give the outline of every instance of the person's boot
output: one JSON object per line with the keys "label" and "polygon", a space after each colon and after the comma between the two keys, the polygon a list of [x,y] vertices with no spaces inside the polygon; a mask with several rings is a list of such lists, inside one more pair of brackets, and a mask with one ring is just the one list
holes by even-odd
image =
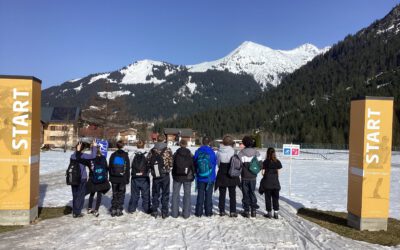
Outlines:
{"label": "person's boot", "polygon": [[88,208],[87,210],[87,214],[92,214],[94,210],[92,208]]}
{"label": "person's boot", "polygon": [[250,217],[249,211],[243,211],[241,214],[243,217],[248,218]]}
{"label": "person's boot", "polygon": [[99,216],[99,212],[97,210],[93,210],[92,214],[94,215],[92,216],[98,217]]}
{"label": "person's boot", "polygon": [[253,209],[251,211],[251,217],[256,217],[256,211],[257,210]]}
{"label": "person's boot", "polygon": [[270,210],[269,212],[266,213],[268,214],[264,214],[264,218],[265,217],[269,219],[273,218],[272,217],[272,214]]}
{"label": "person's boot", "polygon": [[274,219],[279,219],[279,214],[278,216],[279,212],[280,211],[274,211]]}
{"label": "person's boot", "polygon": [[168,216],[168,214],[164,214],[164,212],[162,215],[162,219],[166,219]]}
{"label": "person's boot", "polygon": [[236,212],[231,212],[230,215],[230,217],[236,218],[238,216]]}
{"label": "person's boot", "polygon": [[114,217],[117,215],[117,210],[113,209],[111,211],[111,216]]}
{"label": "person's boot", "polygon": [[159,212],[155,211],[151,213],[151,216],[155,218],[159,217],[158,216],[158,213]]}
{"label": "person's boot", "polygon": [[117,209],[116,212],[116,216],[118,216],[118,217],[123,215],[123,213],[121,209]]}
{"label": "person's boot", "polygon": [[227,215],[225,211],[220,211],[219,215],[222,217]]}

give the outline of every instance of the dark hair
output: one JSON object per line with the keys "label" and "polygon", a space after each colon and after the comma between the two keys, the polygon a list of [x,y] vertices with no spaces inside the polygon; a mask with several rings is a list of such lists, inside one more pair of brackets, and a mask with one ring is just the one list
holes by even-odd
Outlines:
{"label": "dark hair", "polygon": [[166,138],[165,135],[161,134],[160,133],[157,137],[157,142],[164,142]]}
{"label": "dark hair", "polygon": [[232,137],[228,135],[224,137],[222,143],[224,143],[222,144],[226,146],[230,146],[234,145],[234,142]]}
{"label": "dark hair", "polygon": [[144,148],[145,144],[143,140],[139,140],[137,143],[137,148],[142,149]]}
{"label": "dark hair", "polygon": [[186,140],[185,139],[181,139],[180,143],[178,144],[182,147],[187,147],[188,144]]}
{"label": "dark hair", "polygon": [[203,136],[202,143],[204,145],[209,145],[211,141],[211,139],[209,137],[205,136],[204,138]]}
{"label": "dark hair", "polygon": [[253,147],[254,143],[253,139],[249,136],[244,136],[242,140],[243,145],[246,147]]}
{"label": "dark hair", "polygon": [[267,149],[266,158],[268,160],[276,161],[277,160],[276,158],[276,154],[274,158],[273,154],[275,153],[275,149],[271,147]]}
{"label": "dark hair", "polygon": [[122,140],[118,140],[120,141],[117,141],[116,145],[118,149],[122,149],[124,146],[124,142]]}

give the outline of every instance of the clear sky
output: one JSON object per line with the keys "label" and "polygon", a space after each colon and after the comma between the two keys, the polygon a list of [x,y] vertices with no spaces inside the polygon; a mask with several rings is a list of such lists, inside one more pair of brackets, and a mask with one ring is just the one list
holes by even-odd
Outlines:
{"label": "clear sky", "polygon": [[290,49],[308,42],[320,48],[331,45],[386,15],[400,0],[242,0],[155,0],[151,1],[117,0],[113,1],[91,0],[0,0],[0,74],[33,75],[43,80],[44,88],[93,73],[116,70],[137,60],[146,59],[160,60],[176,64],[194,64],[221,58],[245,41],[252,41],[276,49]]}

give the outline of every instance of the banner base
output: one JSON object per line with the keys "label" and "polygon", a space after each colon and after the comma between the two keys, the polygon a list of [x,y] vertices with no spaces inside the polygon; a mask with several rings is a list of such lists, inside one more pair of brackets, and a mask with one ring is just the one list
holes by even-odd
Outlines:
{"label": "banner base", "polygon": [[382,231],[387,231],[387,222],[388,222],[387,218],[362,218],[355,215],[349,212],[348,214],[347,221],[347,225],[351,227],[361,231],[365,230],[372,231],[379,231],[384,230]]}
{"label": "banner base", "polygon": [[36,206],[29,210],[0,210],[0,225],[28,225],[32,222],[37,218],[38,218],[38,206]]}

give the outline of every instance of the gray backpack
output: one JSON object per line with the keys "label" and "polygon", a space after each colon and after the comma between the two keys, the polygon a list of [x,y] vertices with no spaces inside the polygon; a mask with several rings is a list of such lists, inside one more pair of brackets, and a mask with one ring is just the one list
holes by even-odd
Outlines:
{"label": "gray backpack", "polygon": [[241,175],[242,167],[243,164],[242,164],[241,160],[237,154],[234,154],[231,159],[230,163],[230,167],[228,172],[229,176],[234,177],[239,177]]}

